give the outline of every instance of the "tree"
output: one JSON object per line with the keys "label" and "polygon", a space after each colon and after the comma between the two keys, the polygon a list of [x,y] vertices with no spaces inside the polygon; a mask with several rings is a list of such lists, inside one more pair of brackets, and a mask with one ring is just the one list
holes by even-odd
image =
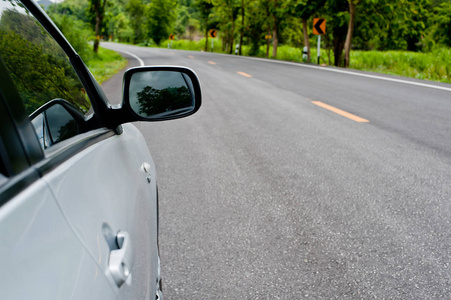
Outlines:
{"label": "tree", "polygon": [[345,53],[344,66],[345,68],[349,67],[350,59],[350,54],[352,38],[353,33],[354,29],[354,25],[356,10],[356,5],[359,4],[360,0],[348,0],[349,4],[349,16],[350,14],[348,29],[345,43],[344,47]]}
{"label": "tree", "polygon": [[236,22],[239,10],[238,1],[236,0],[213,0],[214,7],[213,12],[213,16],[218,20],[220,29],[224,34],[226,47],[225,51],[231,54],[233,50],[234,43]]}
{"label": "tree", "polygon": [[158,45],[163,39],[167,39],[174,25],[176,16],[175,13],[175,9],[177,6],[177,2],[174,0],[155,0],[147,5],[147,20],[148,32],[150,36],[154,41]]}
{"label": "tree", "polygon": [[177,10],[177,16],[175,28],[175,32],[178,36],[182,36],[186,31],[189,26],[191,19],[189,11],[187,7],[185,6],[179,6]]}
{"label": "tree", "polygon": [[95,38],[94,42],[93,49],[95,53],[98,53],[98,49],[100,40],[100,35],[101,27],[103,26],[103,22],[105,11],[105,6],[107,2],[107,0],[90,0],[90,5],[89,10],[92,15],[93,15],[92,22],[95,26]]}
{"label": "tree", "polygon": [[244,35],[245,19],[245,1],[243,0],[241,0],[241,23],[240,34],[239,51],[239,55],[242,55],[242,47]]}
{"label": "tree", "polygon": [[327,22],[327,40],[332,40],[332,45],[334,56],[334,66],[342,66],[342,55],[344,47],[346,37],[348,21],[347,17],[349,5],[347,0],[328,0],[324,7],[324,12],[326,16]]}
{"label": "tree", "polygon": [[307,48],[308,61],[310,61],[310,49],[307,20],[314,14],[318,12],[321,7],[323,7],[327,0],[300,0],[295,6],[295,16],[300,17],[302,21],[303,26],[304,44]]}
{"label": "tree", "polygon": [[125,10],[128,16],[129,23],[133,31],[133,35],[132,42],[136,44],[143,41],[147,34],[146,30],[145,21],[145,13],[146,5],[140,0],[129,0],[125,6]]}
{"label": "tree", "polygon": [[451,47],[451,2],[443,2],[439,6],[434,8],[434,18],[436,18],[433,27],[433,32],[434,40],[447,46]]}
{"label": "tree", "polygon": [[269,6],[269,12],[272,20],[273,30],[272,34],[273,42],[273,50],[272,57],[275,58],[277,57],[277,52],[279,41],[279,27],[281,19],[280,18],[283,14],[283,12],[280,7],[279,0],[271,0],[268,2]]}
{"label": "tree", "polygon": [[210,28],[212,25],[212,21],[210,15],[214,6],[211,2],[210,0],[198,0],[195,2],[195,6],[198,10],[198,15],[200,20],[200,24],[201,28],[203,28],[205,36],[205,44],[204,51],[208,51],[208,32]]}
{"label": "tree", "polygon": [[250,40],[251,46],[249,51],[249,55],[255,56],[259,54],[259,49],[262,39],[262,37],[269,26],[268,23],[267,13],[265,9],[262,5],[260,1],[256,0],[252,0],[248,2],[246,21],[247,19],[247,30],[248,36]]}

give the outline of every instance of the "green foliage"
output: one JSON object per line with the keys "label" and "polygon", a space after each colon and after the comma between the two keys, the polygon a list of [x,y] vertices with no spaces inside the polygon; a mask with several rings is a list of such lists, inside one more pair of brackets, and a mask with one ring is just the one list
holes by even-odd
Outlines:
{"label": "green foliage", "polygon": [[110,19],[110,32],[114,39],[119,42],[132,43],[136,40],[135,32],[132,27],[130,23],[130,18],[123,12],[116,15]]}
{"label": "green foliage", "polygon": [[440,6],[434,8],[433,14],[431,14],[431,20],[430,20],[432,31],[431,29],[432,34],[428,37],[431,39],[432,37],[432,43],[435,44],[437,43],[451,47],[451,2],[447,1],[449,2],[444,2],[440,4]]}
{"label": "green foliage", "polygon": [[[299,61],[301,56],[300,50],[307,39],[316,46],[316,37],[311,33],[313,18],[320,17],[325,18],[327,22],[326,33],[322,38],[323,53],[321,61],[339,66],[343,65],[343,51],[350,19],[349,0],[165,0],[108,0],[105,9],[105,25],[101,31],[103,35],[112,37],[115,41],[131,43],[147,46],[159,44],[166,48],[169,34],[175,34],[178,41],[172,41],[173,49],[209,50],[210,45],[207,33],[209,29],[217,29],[219,33],[215,43],[215,52],[233,53],[237,42],[241,43],[243,53],[262,57],[272,55],[289,60]],[[437,51],[445,46],[451,47],[451,2],[447,0],[351,0],[356,5],[355,24],[351,47],[354,50],[408,50],[418,52]],[[62,3],[50,6],[56,13],[68,15],[69,25],[64,26],[65,21],[56,21],[80,53],[84,51],[82,45],[78,46],[75,36],[86,36],[79,33],[70,34],[70,28],[82,27],[80,23],[75,23],[69,19],[89,20],[93,18],[93,13],[86,15],[86,8],[105,0],[91,0],[87,1],[67,0]],[[307,21],[309,35],[305,37],[302,31],[302,19]],[[315,47],[311,47],[311,59],[316,62]],[[266,35],[272,35],[269,47]],[[179,41],[184,38],[191,42]],[[351,56],[354,60],[359,56]]]}
{"label": "green foliage", "polygon": [[87,42],[93,38],[94,32],[90,29],[89,25],[77,19],[72,15],[62,15],[53,13],[49,15],[57,26],[65,36],[70,43],[77,52],[84,60],[88,60],[92,58],[93,54],[90,46]]}
{"label": "green foliage", "polygon": [[147,28],[150,35],[156,44],[159,44],[163,39],[167,38],[172,30],[172,27],[175,21],[175,17],[176,17],[174,8],[175,8],[177,3],[173,0],[153,0],[147,7]]}
{"label": "green foliage", "polygon": [[177,16],[175,28],[175,32],[178,36],[182,36],[186,31],[188,26],[189,25],[191,20],[190,18],[190,14],[188,8],[185,6],[179,6],[177,9]]}
{"label": "green foliage", "polygon": [[430,1],[422,0],[415,1],[409,0],[399,0],[395,1],[385,0],[379,0],[376,2],[371,2],[366,5],[357,6],[357,14],[366,17],[357,19],[356,24],[355,43],[354,47],[360,49],[371,49],[388,50],[395,49],[416,51],[421,49],[421,37],[425,35],[426,25],[429,17],[429,12],[431,8]]}
{"label": "green foliage", "polygon": [[146,18],[145,13],[146,5],[139,0],[129,0],[125,7],[125,12],[126,10],[128,24],[131,28],[133,32],[132,36],[130,38],[131,43],[140,43],[146,38],[147,34],[147,30],[146,26],[144,26]]}
{"label": "green foliage", "polygon": [[293,7],[295,15],[302,19],[309,19],[312,15],[316,13],[325,5],[326,1],[327,0],[298,0]]}
{"label": "green foliage", "polygon": [[42,105],[52,99],[59,98],[63,98],[84,110],[89,109],[90,105],[82,92],[82,86],[63,51],[41,26],[31,16],[20,13],[14,10],[6,10],[2,12],[0,27],[0,53],[23,100],[28,113],[33,112]]}
{"label": "green foliage", "polygon": [[89,1],[71,0],[65,0],[65,1],[49,6],[47,13],[52,16],[56,14],[72,16],[77,19],[85,23],[89,23],[88,15],[85,13],[88,9],[89,5]]}

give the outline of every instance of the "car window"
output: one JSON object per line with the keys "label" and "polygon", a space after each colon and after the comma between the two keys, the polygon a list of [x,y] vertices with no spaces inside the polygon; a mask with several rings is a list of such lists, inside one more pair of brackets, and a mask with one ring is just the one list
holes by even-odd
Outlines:
{"label": "car window", "polygon": [[[32,116],[32,123],[41,142],[41,147],[45,149],[56,143],[80,133],[73,115],[73,110],[68,110],[67,106],[75,107],[81,114],[85,114],[89,111],[91,104],[83,86],[71,65],[67,56],[58,44],[19,1],[0,1],[0,55],[13,80],[25,106],[27,114]],[[47,108],[50,102],[58,99],[59,103],[53,103]]]}

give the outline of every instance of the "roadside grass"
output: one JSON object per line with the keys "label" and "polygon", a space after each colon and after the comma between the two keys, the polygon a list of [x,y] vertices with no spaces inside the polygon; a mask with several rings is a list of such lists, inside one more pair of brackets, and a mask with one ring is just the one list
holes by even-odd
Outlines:
{"label": "roadside grass", "polygon": [[[395,75],[447,83],[451,83],[451,48],[441,47],[427,53],[400,51],[361,51],[355,50],[351,51],[350,68],[360,70],[386,74]],[[302,49],[280,44],[277,51],[277,59],[295,62],[306,62],[302,57]],[[172,49],[203,51],[205,44],[205,38],[198,41],[179,40],[172,41]],[[331,50],[321,49],[320,64],[333,65],[333,53]],[[223,53],[221,39],[215,39],[214,44],[214,53]],[[311,45],[311,63],[317,64],[317,48]],[[266,58],[266,45],[260,46],[256,56]],[[244,55],[248,56],[250,47],[243,45],[242,51]],[[168,40],[161,43],[161,47],[168,47],[171,41]],[[270,45],[269,52],[269,58],[272,58],[272,45]],[[208,51],[210,51],[211,39],[208,40]]]}
{"label": "roadside grass", "polygon": [[91,55],[85,62],[88,67],[97,81],[101,84],[110,78],[117,73],[127,65],[127,60],[118,53],[112,50],[107,49],[100,47],[97,55]]}
{"label": "roadside grass", "polygon": [[451,49],[443,48],[438,48],[429,53],[421,53],[401,51],[387,51],[383,52],[375,51],[351,51],[350,68],[375,72],[402,76],[428,80],[451,83]]}
{"label": "roadside grass", "polygon": [[[205,45],[205,39],[202,39],[198,41],[182,40],[172,40],[174,41],[167,40],[161,43],[162,47],[170,45],[172,44],[171,48],[174,49],[184,50],[201,51],[204,49]],[[209,41],[209,48],[211,45],[211,41]],[[216,50],[220,49],[219,45]]]}

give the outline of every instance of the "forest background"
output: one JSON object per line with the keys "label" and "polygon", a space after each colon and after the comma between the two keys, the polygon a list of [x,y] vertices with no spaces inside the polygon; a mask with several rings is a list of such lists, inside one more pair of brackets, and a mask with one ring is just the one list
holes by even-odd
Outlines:
{"label": "forest background", "polygon": [[[47,5],[45,9],[83,58],[87,60],[97,53],[100,39],[145,46],[170,47],[180,49],[218,52],[316,63],[317,36],[312,34],[313,18],[324,18],[326,22],[326,34],[322,35],[320,62],[324,64],[439,81],[451,83],[451,0],[299,0],[295,1],[273,0],[81,0],[67,0]],[[303,58],[302,51],[305,45],[309,48],[308,58]],[[212,41],[209,32],[213,29],[217,31],[217,37]],[[92,39],[94,47],[86,42]]]}

